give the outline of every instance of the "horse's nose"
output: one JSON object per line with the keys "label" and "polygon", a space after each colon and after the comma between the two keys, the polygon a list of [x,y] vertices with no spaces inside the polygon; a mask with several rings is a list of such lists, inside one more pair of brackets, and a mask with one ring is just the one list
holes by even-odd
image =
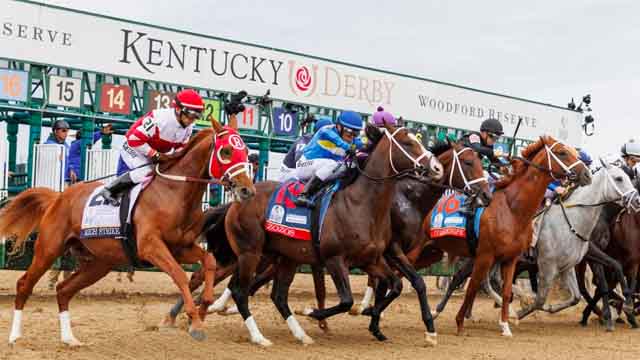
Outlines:
{"label": "horse's nose", "polygon": [[432,178],[435,180],[439,180],[443,177],[444,171],[443,165],[440,162],[435,156],[433,156],[430,161],[429,165],[431,171],[433,175]]}
{"label": "horse's nose", "polygon": [[238,189],[238,195],[242,200],[246,200],[254,196],[255,195],[255,191],[249,187],[243,186]]}

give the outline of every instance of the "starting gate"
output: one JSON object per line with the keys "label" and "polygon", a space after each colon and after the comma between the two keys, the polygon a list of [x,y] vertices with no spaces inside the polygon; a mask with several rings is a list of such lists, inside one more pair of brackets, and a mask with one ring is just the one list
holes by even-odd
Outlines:
{"label": "starting gate", "polygon": [[89,181],[99,179],[104,183],[107,183],[115,178],[119,156],[119,151],[114,149],[88,149],[86,152],[86,162],[85,181]]}
{"label": "starting gate", "polygon": [[45,187],[60,192],[64,190],[65,184],[66,156],[66,150],[63,145],[53,144],[35,144],[33,155],[32,180],[31,187]]}
{"label": "starting gate", "polygon": [[9,164],[9,160],[8,141],[4,140],[0,140],[0,203],[8,197],[8,186]]}

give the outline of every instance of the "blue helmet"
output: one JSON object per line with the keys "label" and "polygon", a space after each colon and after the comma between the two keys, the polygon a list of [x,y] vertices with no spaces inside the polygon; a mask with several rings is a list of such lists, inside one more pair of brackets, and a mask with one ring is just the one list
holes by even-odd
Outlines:
{"label": "blue helmet", "polygon": [[327,116],[320,116],[315,123],[313,129],[314,133],[318,131],[321,128],[329,125],[333,125],[333,122],[331,118]]}
{"label": "blue helmet", "polygon": [[585,165],[590,166],[592,163],[592,159],[589,155],[588,153],[583,150],[580,150],[579,153],[579,158]]}
{"label": "blue helmet", "polygon": [[363,121],[361,116],[359,113],[351,111],[344,111],[338,116],[337,123],[343,126],[357,131],[362,130],[363,126]]}

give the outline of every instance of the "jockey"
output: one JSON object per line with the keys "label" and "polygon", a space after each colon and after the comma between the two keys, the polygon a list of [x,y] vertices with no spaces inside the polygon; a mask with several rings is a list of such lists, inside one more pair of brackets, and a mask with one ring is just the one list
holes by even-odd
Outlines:
{"label": "jockey", "polygon": [[[501,123],[496,119],[490,118],[483,121],[480,128],[480,133],[474,132],[464,135],[462,139],[464,146],[469,147],[479,154],[481,158],[487,158],[492,163],[500,163],[506,166],[506,160],[503,158],[508,154],[504,154],[501,147],[494,148],[494,146],[497,141],[503,134],[503,128]],[[493,173],[489,171],[484,175],[487,177],[491,191],[493,191],[495,182],[499,176],[493,174]]]}
{"label": "jockey", "polygon": [[334,179],[341,175],[346,169],[342,161],[348,153],[364,146],[363,141],[357,136],[363,127],[362,117],[358,113],[351,111],[346,111],[341,113],[335,126],[325,126],[318,131],[304,149],[303,154],[297,163],[295,173],[297,178],[304,181],[308,179],[303,192],[296,198],[295,204],[312,208],[313,204],[310,199],[326,182]]}
{"label": "jockey", "polygon": [[397,126],[398,120],[389,112],[385,111],[383,107],[379,106],[376,111],[373,115],[372,123],[377,127],[384,127],[385,124],[393,126]]}
{"label": "jockey", "polygon": [[191,136],[195,121],[201,117],[204,106],[203,100],[197,92],[190,89],[179,91],[172,104],[172,108],[154,110],[139,118],[130,128],[125,135],[126,140],[120,153],[117,173],[119,177],[105,187],[101,193],[106,202],[118,205],[116,195],[140,182],[152,171],[152,164],[166,160],[167,153],[181,148],[187,143]]}
{"label": "jockey", "polygon": [[494,146],[497,141],[503,134],[503,128],[501,123],[496,119],[490,118],[482,122],[480,129],[480,133],[474,132],[464,135],[463,138],[464,145],[471,148],[479,154],[487,158],[492,163],[500,162],[499,158],[503,157],[504,155],[501,148],[494,148]]}
{"label": "jockey", "polygon": [[314,122],[313,133],[303,135],[291,146],[286,155],[281,166],[279,181],[283,182],[292,177],[292,175],[296,167],[296,163],[302,155],[303,150],[317,131],[325,126],[333,125],[333,122],[329,116],[321,116]]}
{"label": "jockey", "polygon": [[637,176],[638,171],[639,173],[640,167],[638,164],[640,164],[640,144],[633,141],[629,141],[621,147],[621,155],[624,161],[626,166],[623,167],[623,169],[629,176],[633,181]]}

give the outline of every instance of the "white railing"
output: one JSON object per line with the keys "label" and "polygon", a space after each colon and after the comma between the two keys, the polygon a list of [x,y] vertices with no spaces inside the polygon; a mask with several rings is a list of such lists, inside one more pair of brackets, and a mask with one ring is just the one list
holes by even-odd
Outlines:
{"label": "white railing", "polygon": [[99,181],[107,183],[116,178],[117,167],[119,158],[119,150],[113,149],[89,149],[86,151],[85,174],[85,180],[88,181],[105,177],[108,177]]}
{"label": "white railing", "polygon": [[46,187],[56,191],[63,191],[65,186],[66,152],[64,145],[52,144],[35,144],[34,147],[32,171],[32,176],[31,187]]}
{"label": "white railing", "polygon": [[0,139],[0,201],[6,199],[8,196],[8,185],[9,163],[9,145],[7,140]]}

